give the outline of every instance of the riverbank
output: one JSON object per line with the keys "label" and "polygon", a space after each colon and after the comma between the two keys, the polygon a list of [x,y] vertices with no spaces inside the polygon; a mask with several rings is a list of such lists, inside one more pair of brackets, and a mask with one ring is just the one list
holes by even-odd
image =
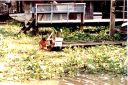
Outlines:
{"label": "riverbank", "polygon": [[103,74],[96,75],[92,74],[82,74],[78,76],[77,76],[74,78],[67,78],[52,80],[35,80],[20,82],[7,81],[5,82],[0,82],[0,85],[127,85],[128,83],[128,77],[124,76],[119,76],[119,75],[115,77],[111,75]]}

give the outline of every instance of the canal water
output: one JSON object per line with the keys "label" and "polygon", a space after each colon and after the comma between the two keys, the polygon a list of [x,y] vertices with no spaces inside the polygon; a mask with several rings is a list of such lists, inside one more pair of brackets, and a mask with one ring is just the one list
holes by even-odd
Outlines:
{"label": "canal water", "polygon": [[40,81],[36,80],[23,82],[14,82],[10,81],[4,82],[0,82],[0,85],[128,85],[128,76],[113,76],[105,74],[95,75],[89,74],[91,75],[87,74],[89,75],[82,74],[84,75],[80,74],[82,75],[77,76],[74,78],[67,78],[55,80],[44,80]]}

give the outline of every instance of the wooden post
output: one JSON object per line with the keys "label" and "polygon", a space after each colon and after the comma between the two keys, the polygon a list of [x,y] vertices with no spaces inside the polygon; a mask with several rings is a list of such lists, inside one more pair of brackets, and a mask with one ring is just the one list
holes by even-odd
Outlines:
{"label": "wooden post", "polygon": [[19,13],[19,1],[16,1],[17,9],[17,13]]}
{"label": "wooden post", "polygon": [[22,1],[16,1],[17,5],[17,13],[22,13],[23,12],[23,8]]}
{"label": "wooden post", "polygon": [[115,0],[111,0],[110,15],[110,23],[109,30],[109,34],[111,37],[114,33],[115,23]]}
{"label": "wooden post", "polygon": [[123,0],[123,21],[124,23],[125,15],[125,0]]}
{"label": "wooden post", "polygon": [[85,18],[88,19],[93,19],[93,5],[91,1],[89,1],[86,3],[86,7],[85,12],[86,10]]}
{"label": "wooden post", "polygon": [[19,5],[20,9],[19,7],[20,13],[23,13],[23,5],[22,1],[19,1]]}
{"label": "wooden post", "polygon": [[81,17],[80,28],[81,33],[83,30],[83,24],[84,20],[83,17],[83,13],[81,13]]}
{"label": "wooden post", "polygon": [[35,18],[34,13],[35,15],[35,2],[34,1],[30,2],[32,3],[32,8],[31,6],[32,12],[32,18]]}

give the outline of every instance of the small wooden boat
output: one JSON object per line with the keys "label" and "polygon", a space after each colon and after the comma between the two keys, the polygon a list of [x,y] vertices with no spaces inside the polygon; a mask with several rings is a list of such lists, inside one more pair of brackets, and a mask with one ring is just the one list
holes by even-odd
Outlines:
{"label": "small wooden boat", "polygon": [[32,14],[31,13],[27,14],[23,13],[17,13],[15,14],[9,14],[9,16],[15,20],[19,21],[20,22],[25,22],[26,20],[26,22],[30,20],[32,18]]}

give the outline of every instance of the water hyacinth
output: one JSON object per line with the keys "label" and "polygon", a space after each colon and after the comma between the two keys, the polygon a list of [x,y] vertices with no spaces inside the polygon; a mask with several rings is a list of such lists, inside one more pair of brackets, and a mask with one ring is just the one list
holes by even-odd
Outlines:
{"label": "water hyacinth", "polygon": [[[92,47],[84,48],[75,47],[73,48],[66,48],[62,50],[64,51],[58,52],[48,52],[40,50],[38,44],[41,38],[41,35],[34,36],[32,37],[28,35],[21,34],[16,36],[15,34],[19,32],[20,28],[20,26],[12,25],[13,26],[7,25],[2,25],[4,26],[0,26],[0,35],[2,35],[3,36],[2,41],[0,48],[0,55],[1,59],[0,63],[5,63],[5,64],[0,66],[0,72],[4,74],[4,79],[9,80],[22,80],[41,79],[50,79],[63,77],[68,76],[72,77],[77,75],[77,74],[81,72],[94,73],[107,73],[122,74],[122,75],[126,74],[125,64],[124,63],[126,59],[126,48],[124,47],[113,45],[104,45]],[[84,33],[72,33],[72,35],[79,36],[84,35]],[[87,33],[86,38],[88,35]],[[65,30],[62,31],[65,32]],[[78,39],[78,37],[75,38]],[[65,38],[66,40],[66,35]]]}

